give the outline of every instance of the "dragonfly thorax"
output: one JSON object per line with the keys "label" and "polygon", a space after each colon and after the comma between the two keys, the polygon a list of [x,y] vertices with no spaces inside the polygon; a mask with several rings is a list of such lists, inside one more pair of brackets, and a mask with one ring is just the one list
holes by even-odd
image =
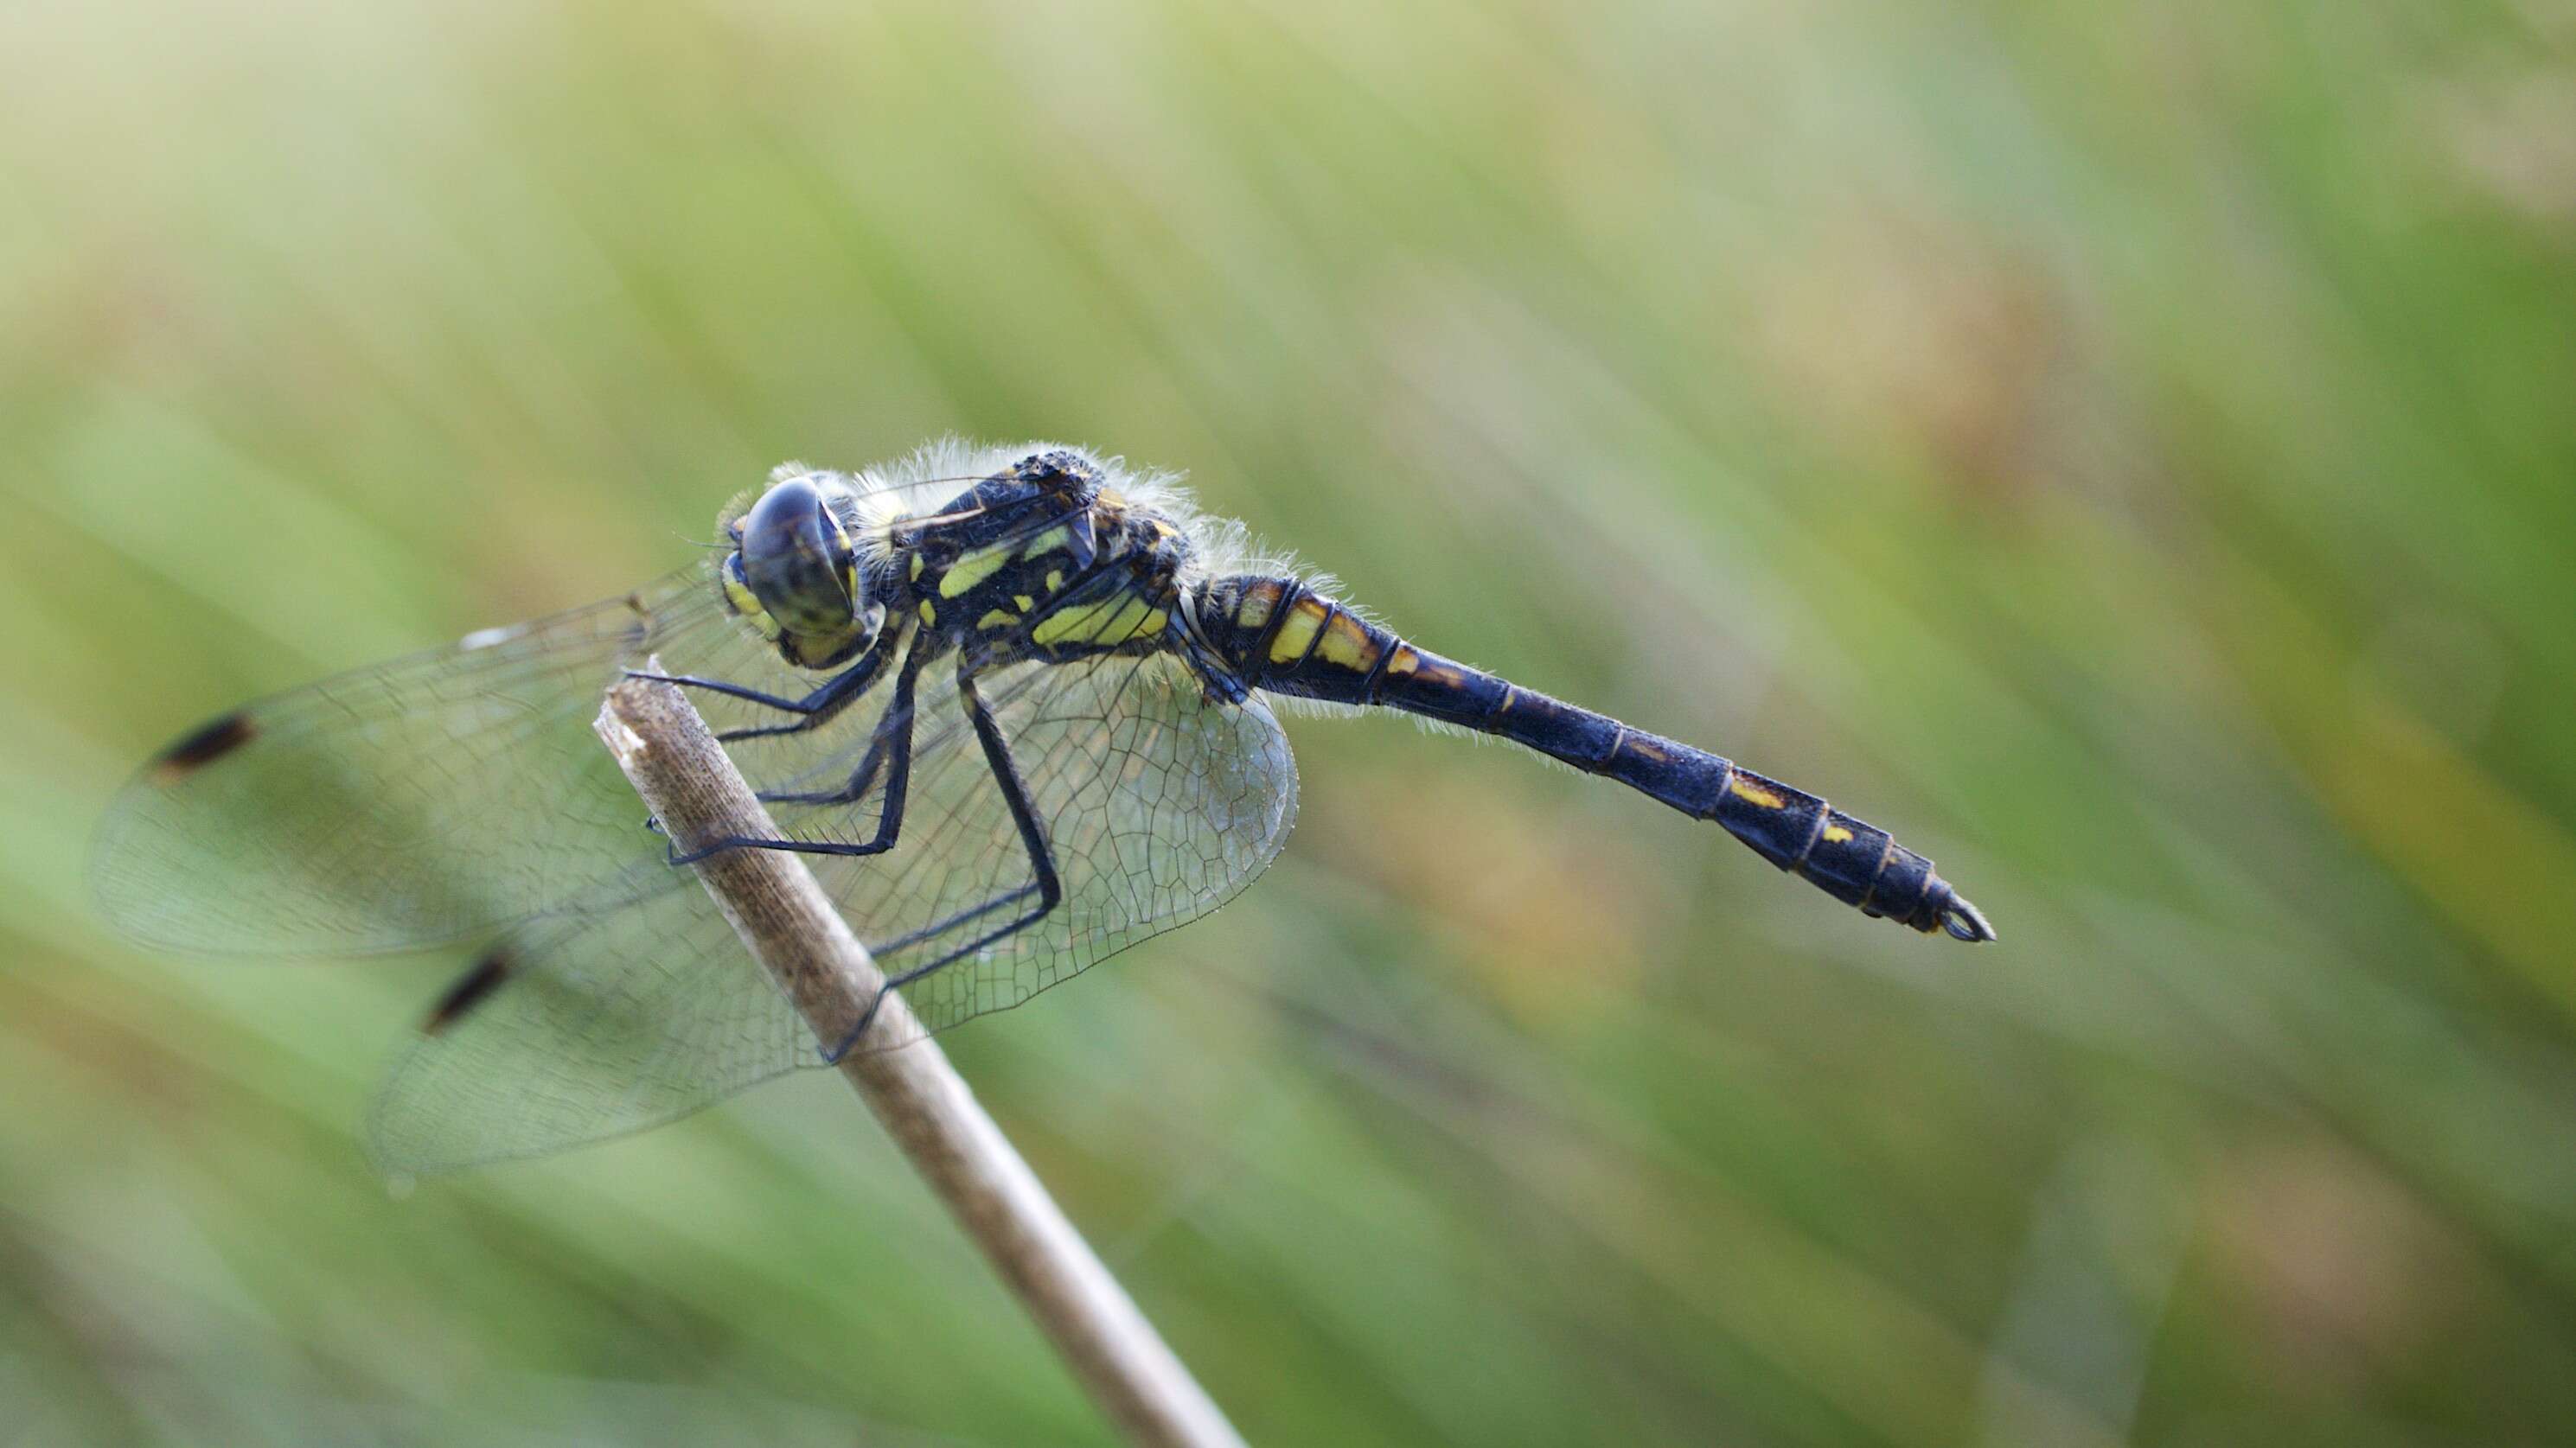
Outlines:
{"label": "dragonfly thorax", "polygon": [[984,655],[1064,659],[1107,651],[1140,651],[1158,647],[1170,620],[1177,579],[1189,556],[1188,538],[1171,520],[1107,487],[1099,464],[1076,452],[1035,453],[956,498],[937,518],[895,525],[892,542],[901,566],[890,571],[920,624]]}

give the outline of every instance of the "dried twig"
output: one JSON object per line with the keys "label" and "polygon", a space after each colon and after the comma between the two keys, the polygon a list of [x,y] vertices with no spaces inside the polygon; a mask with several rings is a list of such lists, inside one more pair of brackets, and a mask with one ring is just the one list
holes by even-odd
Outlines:
{"label": "dried twig", "polygon": [[[860,1045],[838,1067],[1018,1297],[1104,1411],[1135,1444],[1240,1445],[1236,1432],[1084,1241],[952,1067],[897,995],[888,995]],[[866,1016],[883,976],[802,861],[791,853],[736,848],[693,866],[754,957],[771,973],[822,1042],[837,1045]],[[611,690],[595,727],[651,810],[683,850],[693,841],[731,837],[776,838],[777,829],[681,691],[669,684],[631,678]],[[909,1040],[908,1047],[871,1051],[868,1042]]]}

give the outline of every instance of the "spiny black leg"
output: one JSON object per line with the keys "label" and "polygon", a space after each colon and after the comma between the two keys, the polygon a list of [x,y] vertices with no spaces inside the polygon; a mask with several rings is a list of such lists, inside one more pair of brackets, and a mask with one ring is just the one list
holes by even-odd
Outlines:
{"label": "spiny black leg", "polygon": [[948,932],[963,924],[1037,892],[1040,886],[1033,882],[991,898],[979,904],[962,909],[933,924],[916,929],[874,948],[875,954],[890,955]]}
{"label": "spiny black leg", "polygon": [[[875,855],[891,849],[898,838],[904,814],[912,756],[915,687],[920,671],[936,648],[932,636],[921,633],[908,653],[896,680],[895,693],[847,793],[850,800],[863,796],[876,770],[891,760],[876,837],[857,844],[732,836],[708,842],[686,853],[669,852],[669,863],[679,866],[694,863],[726,850],[746,847],[846,857]],[[807,796],[762,794],[764,802],[803,802]],[[820,796],[827,802],[846,802],[831,796]]]}
{"label": "spiny black leg", "polygon": [[975,731],[1029,856],[1036,886],[1042,901],[1037,914],[1041,916],[1062,901],[1062,886],[1041,822],[1001,729],[975,685],[972,672],[961,665],[956,683]]}
{"label": "spiny black leg", "polygon": [[887,992],[911,983],[994,942],[1004,939],[1045,918],[1064,898],[1061,881],[1039,818],[1006,740],[975,685],[970,667],[961,659],[956,683],[971,723],[1029,857],[1034,880],[887,945],[884,954],[1036,894],[1036,907],[927,963],[889,977],[859,1022],[825,1058],[835,1062],[843,1058],[872,1022]]}
{"label": "spiny black leg", "polygon": [[[890,795],[900,796],[908,782],[917,677],[937,646],[926,633],[909,653],[895,683],[895,692],[862,760],[843,785],[833,790],[803,793],[780,791],[759,793],[761,802],[818,805],[853,803],[864,798],[889,755],[896,761],[887,785]],[[900,748],[891,747],[899,730]]]}
{"label": "spiny black leg", "polygon": [[696,688],[744,700],[787,713],[798,714],[809,712],[806,699],[789,699],[725,681],[686,675],[670,675],[640,670],[626,670],[624,677],[651,682],[662,682],[692,688]]}
{"label": "spiny black leg", "polygon": [[803,717],[781,725],[736,728],[718,733],[718,741],[728,743],[750,739],[792,735],[813,730],[828,724],[854,702],[866,695],[883,673],[886,664],[892,659],[898,630],[886,630],[876,639],[855,663],[798,702]]}
{"label": "spiny black leg", "polygon": [[789,699],[725,681],[690,675],[669,675],[633,670],[627,671],[627,677],[702,689],[798,716],[795,721],[784,725],[737,728],[716,735],[721,742],[806,732],[827,723],[872,686],[893,654],[892,646],[900,630],[888,629],[881,632],[856,661],[800,699]]}
{"label": "spiny black leg", "polygon": [[809,792],[763,791],[756,794],[762,803],[772,804],[824,805],[854,803],[866,796],[883,764],[887,749],[889,732],[897,717],[896,712],[892,708],[880,722],[860,763],[844,784],[827,791]]}

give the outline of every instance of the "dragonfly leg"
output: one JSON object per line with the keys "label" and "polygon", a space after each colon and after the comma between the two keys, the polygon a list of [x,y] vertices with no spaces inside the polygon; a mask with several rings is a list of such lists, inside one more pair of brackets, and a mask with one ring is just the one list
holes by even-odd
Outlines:
{"label": "dragonfly leg", "polygon": [[838,856],[865,856],[883,853],[895,845],[903,821],[911,765],[915,688],[919,673],[935,647],[931,635],[921,634],[907,656],[895,683],[895,693],[861,764],[846,788],[813,795],[766,793],[759,797],[766,803],[846,803],[864,796],[881,767],[886,771],[885,794],[875,838],[863,843],[731,837],[710,841],[684,853],[673,849],[668,856],[671,865],[692,864],[729,849],[756,848]]}
{"label": "dragonfly leg", "polygon": [[[895,692],[861,761],[844,785],[831,790],[801,793],[780,791],[759,793],[761,802],[824,805],[855,803],[866,796],[889,757],[896,759],[896,770],[888,779],[889,799],[900,798],[908,780],[917,678],[933,647],[926,634],[908,655],[896,679]],[[881,838],[891,845],[893,835],[881,830]]]}
{"label": "dragonfly leg", "polygon": [[[907,737],[907,755],[911,708],[908,701],[898,699],[881,721],[862,759],[845,784],[829,790],[809,792],[763,791],[757,797],[765,804],[827,805],[855,803],[864,798],[873,786],[889,752],[891,737],[898,727]],[[902,788],[899,779],[888,782],[890,791]]]}
{"label": "dragonfly leg", "polygon": [[644,681],[668,683],[689,688],[696,688],[748,701],[783,712],[801,714],[811,712],[809,702],[829,688],[829,683],[802,699],[789,699],[725,681],[688,675],[670,675],[641,670],[626,670],[623,677]]}
{"label": "dragonfly leg", "polygon": [[859,1022],[824,1058],[831,1063],[843,1058],[872,1023],[886,993],[917,980],[1041,920],[1063,901],[1061,880],[1040,821],[1006,739],[973,682],[972,671],[961,662],[957,684],[972,726],[1031,862],[1032,881],[883,945],[877,953],[888,954],[1035,896],[1036,903],[1013,918],[930,961],[889,977]]}
{"label": "dragonfly leg", "polygon": [[886,630],[849,666],[801,698],[790,699],[719,680],[687,675],[668,675],[629,670],[628,677],[703,689],[797,716],[786,724],[730,729],[716,735],[721,743],[807,732],[827,724],[855,700],[864,696],[882,673],[893,652],[892,645],[899,630]]}

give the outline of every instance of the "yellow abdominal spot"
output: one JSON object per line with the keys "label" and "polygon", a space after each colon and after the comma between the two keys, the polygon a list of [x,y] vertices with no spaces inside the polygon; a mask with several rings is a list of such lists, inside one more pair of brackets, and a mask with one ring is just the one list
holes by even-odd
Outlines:
{"label": "yellow abdominal spot", "polygon": [[1732,784],[1731,789],[1734,794],[1750,803],[1768,809],[1779,809],[1784,807],[1785,802],[1779,794],[1739,778]]}
{"label": "yellow abdominal spot", "polygon": [[1256,631],[1266,625],[1281,595],[1281,585],[1274,580],[1256,584],[1245,592],[1237,607],[1236,625],[1244,631]]}
{"label": "yellow abdominal spot", "polygon": [[1354,672],[1364,672],[1375,664],[1378,651],[1357,619],[1347,612],[1337,610],[1331,615],[1316,651],[1316,656],[1337,667]]}
{"label": "yellow abdominal spot", "polygon": [[968,591],[1003,567],[1009,560],[1001,548],[990,548],[961,556],[942,578],[939,592],[943,598],[955,598]]}
{"label": "yellow abdominal spot", "polygon": [[1386,671],[1387,676],[1399,678],[1410,677],[1416,673],[1422,662],[1420,654],[1409,645],[1399,644],[1390,659]]}
{"label": "yellow abdominal spot", "polygon": [[1308,598],[1300,600],[1280,627],[1271,644],[1267,657],[1274,663],[1293,663],[1303,658],[1311,647],[1324,620],[1326,609],[1319,601]]}
{"label": "yellow abdominal spot", "polygon": [[1832,825],[1827,827],[1823,833],[1823,839],[1830,843],[1840,843],[1849,841],[1854,837],[1852,831],[1839,825]]}

